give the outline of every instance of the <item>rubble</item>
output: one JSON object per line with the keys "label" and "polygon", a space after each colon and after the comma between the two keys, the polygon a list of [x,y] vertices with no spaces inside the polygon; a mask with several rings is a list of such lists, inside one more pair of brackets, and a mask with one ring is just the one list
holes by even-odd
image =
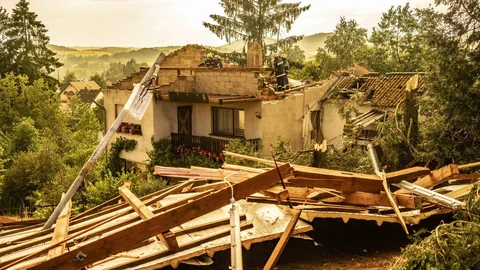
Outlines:
{"label": "rubble", "polygon": [[[265,268],[272,270],[291,234],[300,234],[313,230],[309,223],[316,218],[329,218],[342,219],[345,223],[352,219],[373,221],[382,226],[383,222],[400,223],[384,188],[382,178],[376,175],[363,174],[279,163],[278,172],[273,161],[228,152],[224,152],[225,155],[263,163],[268,168],[253,168],[225,163],[221,169],[214,169],[198,167],[185,168],[155,167],[155,173],[160,176],[178,179],[180,183],[138,199],[126,186],[119,188],[120,196],[78,215],[70,217],[70,208],[65,208],[53,229],[41,230],[43,221],[5,224],[0,229],[0,269],[78,269],[84,267],[91,269],[158,269],[169,265],[175,268],[182,262],[201,264],[208,263],[217,251],[230,249],[229,203],[232,195],[240,207],[241,223],[241,240],[244,248],[249,249],[252,244],[282,237]],[[406,225],[417,224],[428,217],[453,211],[446,205],[438,204],[435,200],[416,195],[410,191],[394,187],[403,181],[413,182],[415,186],[427,188],[434,194],[440,194],[458,200],[465,196],[479,179],[476,175],[462,175],[459,170],[470,166],[452,164],[433,171],[423,167],[415,167],[385,174],[385,182],[392,191],[392,199]],[[281,183],[281,178],[286,183],[286,190]],[[466,185],[464,179],[471,179]],[[439,184],[443,184],[441,188],[435,189]],[[290,209],[290,202],[294,209]]]}

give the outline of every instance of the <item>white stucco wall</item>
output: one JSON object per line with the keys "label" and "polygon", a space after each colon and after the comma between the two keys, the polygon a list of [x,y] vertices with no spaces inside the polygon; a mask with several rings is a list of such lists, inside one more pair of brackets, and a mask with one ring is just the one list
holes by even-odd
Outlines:
{"label": "white stucco wall", "polygon": [[178,133],[177,107],[182,106],[192,106],[192,135],[199,136],[204,136],[225,139],[229,139],[231,138],[214,136],[210,135],[212,132],[212,107],[228,108],[243,109],[245,112],[245,139],[254,139],[261,138],[262,134],[262,119],[259,119],[255,116],[256,112],[261,113],[261,101],[228,104],[224,105],[178,102],[160,101],[156,101],[154,108],[155,122],[155,138],[156,140],[170,136],[170,133]]}
{"label": "white stucco wall", "polygon": [[[148,159],[147,152],[152,150],[152,147],[150,139],[154,134],[154,105],[153,101],[148,107],[142,120],[138,120],[128,115],[124,118],[123,122],[137,124],[141,124],[143,135],[133,135],[126,133],[116,133],[110,141],[110,144],[114,142],[119,136],[129,139],[133,139],[137,141],[137,145],[133,151],[126,152],[122,151],[120,157],[129,161],[141,164],[146,164]],[[106,119],[107,127],[111,126],[115,120],[115,105],[122,105],[126,103],[131,93],[130,91],[124,90],[108,90],[104,90],[104,105],[107,112]]]}
{"label": "white stucco wall", "polygon": [[283,100],[265,101],[262,104],[262,131],[263,153],[265,155],[270,155],[271,151],[270,145],[275,142],[278,136],[282,135],[285,139],[290,140],[294,151],[302,150],[304,148],[303,127],[303,116],[309,112],[307,111],[319,110],[319,101],[323,96],[329,84],[316,87],[309,88],[300,93],[287,96]]}

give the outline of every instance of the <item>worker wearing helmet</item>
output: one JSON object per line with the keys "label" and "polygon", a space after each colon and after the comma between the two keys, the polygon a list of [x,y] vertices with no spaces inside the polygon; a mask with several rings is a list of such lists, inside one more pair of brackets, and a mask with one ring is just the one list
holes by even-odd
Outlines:
{"label": "worker wearing helmet", "polygon": [[289,88],[289,82],[288,78],[289,68],[289,62],[288,62],[286,54],[282,54],[281,56],[285,69],[284,84],[284,88],[285,90]]}
{"label": "worker wearing helmet", "polygon": [[214,59],[215,67],[221,67],[219,68],[223,67],[222,59],[219,55],[215,55]]}
{"label": "worker wearing helmet", "polygon": [[207,59],[198,65],[200,67],[213,67],[215,66],[215,62],[213,58],[213,54],[212,53],[208,53],[207,55]]}
{"label": "worker wearing helmet", "polygon": [[279,55],[278,53],[274,53],[274,60],[273,64],[275,71],[275,75],[277,82],[277,91],[282,91],[284,90],[285,80],[285,68],[284,63],[282,59]]}

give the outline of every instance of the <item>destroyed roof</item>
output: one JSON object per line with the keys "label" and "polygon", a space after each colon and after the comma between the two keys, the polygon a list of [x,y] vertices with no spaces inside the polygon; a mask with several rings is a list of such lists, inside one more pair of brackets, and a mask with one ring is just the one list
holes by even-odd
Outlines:
{"label": "destroyed roof", "polygon": [[345,73],[336,74],[332,80],[336,80],[329,89],[323,99],[328,99],[332,98],[339,93],[345,93],[346,96],[349,96],[357,91],[364,92],[364,101],[369,101],[372,106],[383,107],[393,107],[403,100],[406,88],[406,84],[413,76],[417,75],[419,76],[418,87],[417,89],[421,92],[423,91],[425,84],[425,73],[419,72],[392,72],[384,75],[380,75],[377,73],[370,73],[363,76],[357,76]]}
{"label": "destroyed roof", "polygon": [[414,75],[419,75],[418,90],[423,91],[425,79],[424,73],[408,72],[395,72],[384,74],[386,75],[368,77],[359,90],[365,93],[366,100],[371,99],[371,104],[375,106],[388,107],[393,107],[403,100],[405,94],[407,81],[411,79]]}
{"label": "destroyed roof", "polygon": [[78,91],[83,90],[99,90],[102,88],[94,81],[80,80],[82,81],[74,81],[70,82],[70,85]]}

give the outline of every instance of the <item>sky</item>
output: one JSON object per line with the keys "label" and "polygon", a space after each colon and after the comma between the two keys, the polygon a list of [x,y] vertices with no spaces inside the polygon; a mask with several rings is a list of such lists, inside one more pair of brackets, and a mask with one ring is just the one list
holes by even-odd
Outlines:
{"label": "sky", "polygon": [[[209,14],[222,14],[223,10],[219,4],[220,0],[30,0],[30,9],[38,15],[38,19],[46,25],[52,44],[68,46],[107,46],[130,47],[150,47],[176,45],[183,45],[191,43],[213,46],[218,46],[226,43],[202,25],[202,21],[209,21]],[[386,12],[392,5],[398,6],[410,2],[411,7],[420,8],[433,4],[433,0],[287,0],[283,2],[297,2],[301,1],[302,5],[312,4],[310,9],[301,15],[294,24],[290,32],[284,35],[309,35],[322,32],[332,32],[342,16],[356,20],[361,26],[370,30],[379,22],[382,12]],[[0,0],[0,6],[5,8],[10,12],[19,0]]]}

